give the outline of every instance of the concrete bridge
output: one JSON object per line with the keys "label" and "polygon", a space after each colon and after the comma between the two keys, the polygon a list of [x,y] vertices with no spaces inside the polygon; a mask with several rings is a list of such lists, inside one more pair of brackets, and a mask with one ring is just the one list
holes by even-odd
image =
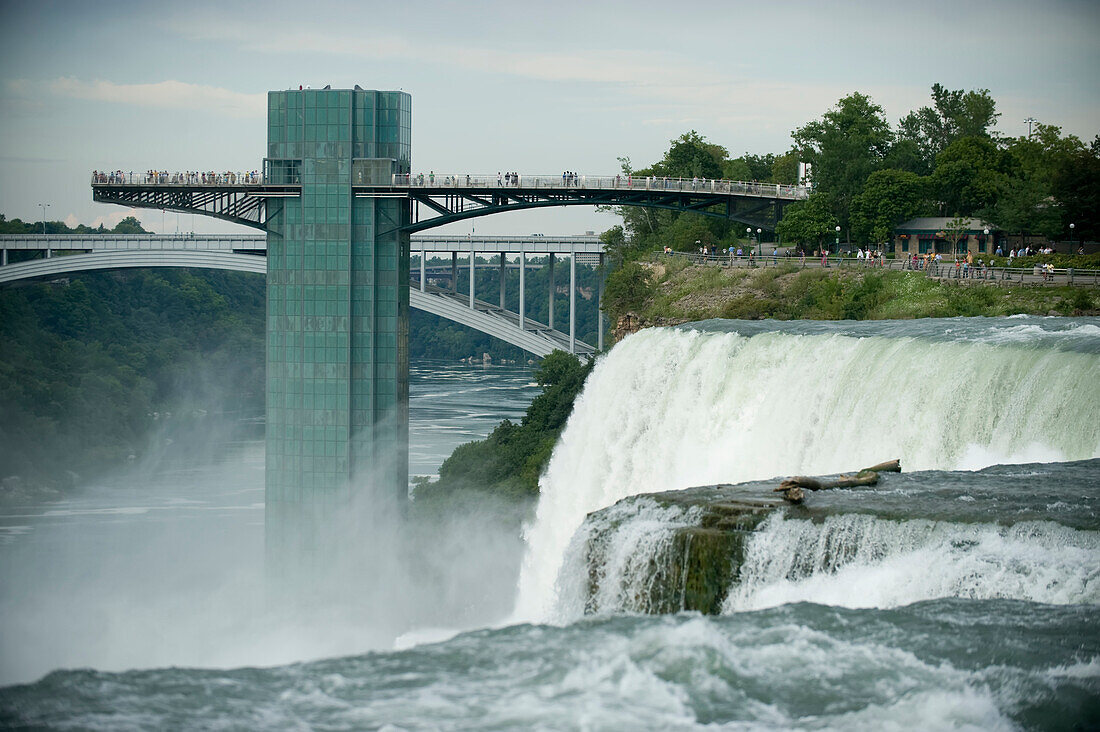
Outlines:
{"label": "concrete bridge", "polygon": [[[411,281],[410,306],[494,336],[539,357],[558,349],[579,355],[590,355],[603,348],[604,322],[600,315],[596,347],[576,338],[576,263],[584,258],[596,266],[603,266],[603,244],[597,236],[548,237],[544,236],[435,236],[419,235],[412,238],[412,251],[418,260],[419,279]],[[224,235],[112,235],[87,234],[33,235],[0,235],[0,283],[62,275],[82,271],[150,267],[180,267],[222,269],[266,274],[267,236],[262,234]],[[547,258],[550,271],[549,323],[543,324],[526,317],[526,269],[545,265],[528,261],[528,255]],[[476,277],[470,277],[468,293],[458,294],[459,255],[467,259],[462,269],[472,274],[474,268],[492,268],[499,271],[499,304],[492,304],[476,298]],[[554,295],[555,291],[554,268],[557,257],[568,258],[570,295],[566,332],[555,329]],[[519,268],[519,313],[505,308],[505,269]],[[430,268],[437,277],[449,279],[450,288],[432,287],[429,283],[427,259],[438,254],[450,254],[450,266]],[[38,251],[42,258],[9,263],[9,252]],[[478,255],[496,255],[500,262],[479,261]],[[517,259],[515,266],[507,264],[508,255]]]}

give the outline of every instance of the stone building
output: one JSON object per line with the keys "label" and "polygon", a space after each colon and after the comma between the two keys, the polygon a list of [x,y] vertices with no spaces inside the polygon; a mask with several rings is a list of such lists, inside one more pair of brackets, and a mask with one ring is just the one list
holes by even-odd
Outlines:
{"label": "stone building", "polygon": [[949,224],[956,219],[952,217],[919,217],[908,220],[894,228],[893,249],[895,256],[903,256],[915,253],[920,254],[931,252],[952,255],[956,253],[992,254],[1005,234],[994,225],[976,218],[965,219],[966,225],[961,237],[955,238],[958,232],[952,232],[949,228]]}

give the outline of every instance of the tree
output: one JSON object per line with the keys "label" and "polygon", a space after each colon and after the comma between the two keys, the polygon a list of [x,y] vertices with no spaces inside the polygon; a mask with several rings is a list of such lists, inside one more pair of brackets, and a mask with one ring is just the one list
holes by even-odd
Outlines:
{"label": "tree", "polygon": [[821,119],[813,121],[791,133],[797,149],[803,161],[813,164],[814,183],[819,191],[831,194],[833,213],[844,225],[848,222],[851,203],[860,192],[868,176],[881,167],[893,139],[893,134],[884,116],[883,109],[864,94],[854,93],[839,100],[834,108],[826,112]]}
{"label": "tree", "polygon": [[956,217],[945,224],[945,233],[948,240],[951,244],[951,251],[954,252],[958,250],[957,243],[968,235],[969,227],[969,218]]}
{"label": "tree", "polygon": [[128,216],[121,220],[113,229],[113,233],[120,234],[135,234],[148,233],[142,226],[140,222],[136,217]]}
{"label": "tree", "polygon": [[917,159],[926,169],[913,171],[925,174],[929,172],[938,155],[957,139],[963,137],[976,137],[991,138],[990,128],[995,125],[1000,113],[996,112],[996,105],[987,88],[975,91],[949,90],[937,83],[932,88],[933,107],[921,107],[900,120],[897,138],[898,144],[909,143],[917,153]]}
{"label": "tree", "polygon": [[1008,186],[1008,172],[1012,167],[1012,162],[990,139],[970,136],[957,139],[938,155],[931,183],[942,206],[944,215],[988,217],[994,205],[1003,195]]}
{"label": "tree", "polygon": [[1073,238],[1077,241],[1100,238],[1100,136],[1097,136],[1090,148],[1086,148],[1061,160],[1053,173],[1051,189],[1054,196],[1061,206],[1067,229],[1070,222],[1075,224]]}
{"label": "tree", "polygon": [[[650,168],[653,175],[683,178],[701,177],[718,178],[722,177],[723,164],[728,157],[728,151],[724,147],[708,142],[693,129],[670,142],[670,147],[663,159]],[[638,174],[646,174],[644,170]]]}
{"label": "tree", "polygon": [[805,201],[790,205],[782,218],[776,227],[776,231],[784,240],[802,243],[811,242],[820,245],[823,237],[835,232],[837,220],[832,212],[833,204],[829,194],[819,191],[814,193]]}
{"label": "tree", "polygon": [[859,196],[852,203],[852,227],[857,238],[865,241],[884,242],[890,238],[895,227],[902,222],[927,210],[929,206],[927,199],[928,179],[907,171],[886,169],[872,173]]}

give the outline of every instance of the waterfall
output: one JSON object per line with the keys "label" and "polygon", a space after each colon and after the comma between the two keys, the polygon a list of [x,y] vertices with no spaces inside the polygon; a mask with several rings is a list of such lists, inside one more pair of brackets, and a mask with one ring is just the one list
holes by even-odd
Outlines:
{"label": "waterfall", "polygon": [[515,616],[525,620],[553,620],[560,612],[557,578],[570,541],[587,514],[629,496],[715,483],[733,483],[792,474],[820,474],[849,470],[899,456],[905,470],[973,470],[997,463],[1071,461],[1100,455],[1100,331],[1094,319],[975,319],[872,324],[745,324],[716,321],[710,329],[648,329],[626,338],[598,363],[577,403],[541,481],[541,499],[525,535],[527,545]]}

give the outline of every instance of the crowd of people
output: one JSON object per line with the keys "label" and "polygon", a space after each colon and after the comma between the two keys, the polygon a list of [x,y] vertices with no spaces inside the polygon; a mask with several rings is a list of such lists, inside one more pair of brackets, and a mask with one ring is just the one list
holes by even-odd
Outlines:
{"label": "crowd of people", "polygon": [[197,171],[175,172],[150,170],[143,173],[126,172],[119,170],[107,172],[93,171],[92,178],[94,183],[109,184],[166,184],[189,185],[260,184],[264,181],[261,172],[257,170],[242,172],[207,172]]}

